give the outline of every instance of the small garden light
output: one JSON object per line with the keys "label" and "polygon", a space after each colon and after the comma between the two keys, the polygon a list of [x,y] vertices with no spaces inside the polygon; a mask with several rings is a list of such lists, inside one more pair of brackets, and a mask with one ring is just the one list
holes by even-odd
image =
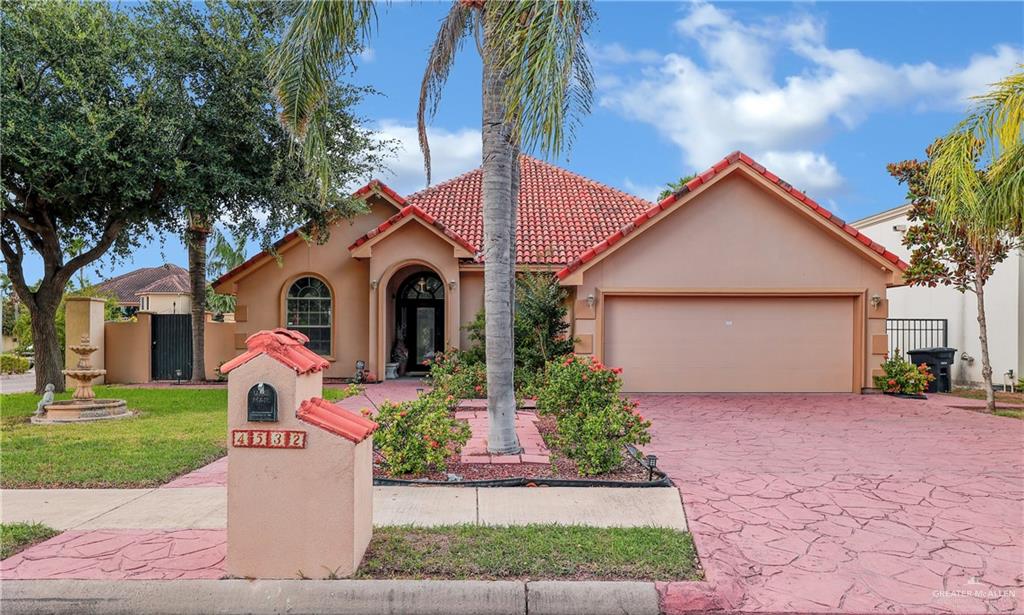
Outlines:
{"label": "small garden light", "polygon": [[424,391],[424,389],[422,388],[416,388],[416,392],[417,396],[419,396],[423,395]]}
{"label": "small garden light", "polygon": [[177,384],[181,385],[181,381],[183,373],[181,369],[175,369],[174,372],[177,380]]}
{"label": "small garden light", "polygon": [[657,466],[657,456],[653,454],[646,455],[646,464],[648,467],[649,472],[648,479],[649,481],[653,480],[653,476]]}

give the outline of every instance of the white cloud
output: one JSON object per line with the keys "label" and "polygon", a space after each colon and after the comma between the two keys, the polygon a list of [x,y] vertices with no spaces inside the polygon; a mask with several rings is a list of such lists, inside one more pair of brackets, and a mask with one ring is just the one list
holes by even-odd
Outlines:
{"label": "white cloud", "polygon": [[613,43],[597,46],[588,45],[588,55],[595,64],[613,64],[653,63],[659,61],[663,55],[649,49],[630,50],[618,43]]}
{"label": "white cloud", "polygon": [[774,173],[791,183],[815,194],[822,194],[831,193],[842,187],[844,180],[836,167],[825,155],[808,151],[765,151],[758,156],[758,161]]}
{"label": "white cloud", "polygon": [[[599,103],[631,119],[650,124],[681,149],[684,168],[702,169],[732,150],[741,149],[764,162],[786,180],[823,198],[844,185],[840,171],[819,149],[824,138],[835,129],[851,129],[877,110],[902,105],[919,108],[964,106],[970,96],[983,92],[986,85],[1013,71],[1024,59],[1024,49],[1000,44],[991,53],[975,55],[965,66],[940,66],[930,63],[896,65],[868,56],[856,49],[831,49],[827,44],[824,24],[802,13],[783,20],[744,23],[711,4],[695,3],[675,25],[676,32],[695,41],[701,50],[698,58],[672,52],[631,75],[616,73],[600,80]],[[802,68],[781,76],[772,74],[778,65],[774,58],[784,52],[802,59]],[[622,49],[620,55],[628,58],[630,50]]]}
{"label": "white cloud", "polygon": [[650,201],[654,202],[658,200],[658,196],[665,187],[664,185],[653,185],[634,182],[627,176],[623,181],[622,185],[625,192],[644,199]]}
{"label": "white cloud", "polygon": [[372,63],[375,59],[375,52],[374,48],[369,46],[364,46],[358,55],[361,62],[368,63]]}
{"label": "white cloud", "polygon": [[[419,146],[416,127],[393,120],[381,120],[377,127],[377,133],[382,139],[393,140],[397,147],[396,155],[386,161],[387,172],[382,175],[381,179],[400,194],[406,195],[426,187],[423,157]],[[481,162],[481,135],[479,130],[464,128],[453,131],[438,127],[428,129],[432,163],[432,180],[435,184],[480,166]]]}

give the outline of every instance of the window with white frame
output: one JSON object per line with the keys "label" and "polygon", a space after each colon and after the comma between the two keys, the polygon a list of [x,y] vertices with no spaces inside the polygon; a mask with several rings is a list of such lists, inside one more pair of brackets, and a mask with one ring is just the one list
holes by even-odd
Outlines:
{"label": "window with white frame", "polygon": [[329,356],[331,351],[332,298],[329,287],[320,279],[310,276],[297,279],[289,288],[286,298],[286,328],[301,332],[310,339],[306,346],[320,355]]}

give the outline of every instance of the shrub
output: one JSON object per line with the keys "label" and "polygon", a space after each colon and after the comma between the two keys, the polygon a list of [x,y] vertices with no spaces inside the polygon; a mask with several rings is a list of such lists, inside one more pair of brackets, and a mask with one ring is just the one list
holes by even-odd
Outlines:
{"label": "shrub", "polygon": [[7,374],[21,374],[25,373],[29,370],[30,364],[28,359],[12,354],[2,354],[0,357],[0,373]]}
{"label": "shrub", "polygon": [[897,349],[891,358],[887,356],[881,367],[886,375],[874,377],[875,386],[888,393],[894,393],[916,395],[923,393],[927,388],[929,382],[936,378],[931,374],[927,365],[923,363],[917,366],[903,359],[899,349]]}
{"label": "shrub", "polygon": [[621,397],[620,369],[607,367],[594,359],[570,356],[563,359],[549,362],[546,367],[545,382],[538,387],[538,412],[556,418],[556,444],[567,456],[575,461],[580,473],[584,475],[600,474],[613,470],[623,462],[623,451],[626,444],[644,444],[650,442],[649,428],[651,424],[636,411],[636,403]]}
{"label": "shrub", "polygon": [[459,453],[471,435],[470,426],[465,422],[454,419],[452,413],[456,400],[433,391],[414,400],[400,403],[384,402],[374,420],[380,425],[374,436],[375,444],[383,456],[385,468],[393,475],[422,474],[430,470],[446,470],[448,455]]}
{"label": "shrub", "polygon": [[451,396],[456,399],[479,398],[487,398],[486,366],[482,363],[466,359],[465,353],[453,350],[443,353],[439,353],[429,363],[429,369],[428,380],[434,392],[443,397]]}
{"label": "shrub", "polygon": [[[569,328],[566,305],[567,293],[554,276],[544,273],[534,272],[517,275],[514,323],[515,365],[525,373],[536,374],[542,372],[547,362],[573,352],[575,343],[568,335]],[[466,325],[470,346],[463,354],[466,363],[484,363],[486,358],[485,329],[485,313],[480,309],[472,322]]]}

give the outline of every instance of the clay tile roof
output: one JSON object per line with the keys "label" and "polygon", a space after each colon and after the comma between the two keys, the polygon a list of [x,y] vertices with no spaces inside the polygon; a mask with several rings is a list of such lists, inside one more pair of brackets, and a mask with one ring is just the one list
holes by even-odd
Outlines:
{"label": "clay tile roof", "polygon": [[880,255],[893,264],[901,271],[905,271],[909,266],[895,254],[887,250],[792,186],[742,152],[735,151],[713,165],[709,169],[698,175],[679,190],[662,200],[658,204],[602,239],[587,249],[556,273],[558,279],[563,279],[605,250],[654,218],[663,210],[668,208],[685,195],[699,190],[719,173],[736,164],[743,164],[777,185],[817,214]]}
{"label": "clay tile roof", "polygon": [[121,304],[138,304],[138,294],[144,291],[153,292],[179,292],[186,293],[190,292],[190,284],[187,270],[174,264],[164,264],[160,266],[137,269],[106,280],[97,285],[96,289],[105,294],[114,295]]}
{"label": "clay tile roof", "polygon": [[378,428],[378,424],[360,415],[344,409],[337,405],[321,398],[303,400],[296,414],[298,419],[356,443],[363,441]]}
{"label": "clay tile roof", "polygon": [[304,346],[309,339],[299,332],[282,328],[278,328],[271,330],[263,330],[251,335],[246,341],[247,351],[220,366],[220,372],[225,374],[259,356],[264,354],[293,369],[299,374],[304,374],[324,370],[330,365],[324,358]]}
{"label": "clay tile roof", "polygon": [[[517,210],[516,255],[518,263],[563,265],[575,259],[583,252],[653,206],[650,202],[526,155],[520,155],[520,186]],[[408,196],[406,202],[421,209],[474,247],[473,252],[479,252],[483,239],[482,202],[482,167]]]}

